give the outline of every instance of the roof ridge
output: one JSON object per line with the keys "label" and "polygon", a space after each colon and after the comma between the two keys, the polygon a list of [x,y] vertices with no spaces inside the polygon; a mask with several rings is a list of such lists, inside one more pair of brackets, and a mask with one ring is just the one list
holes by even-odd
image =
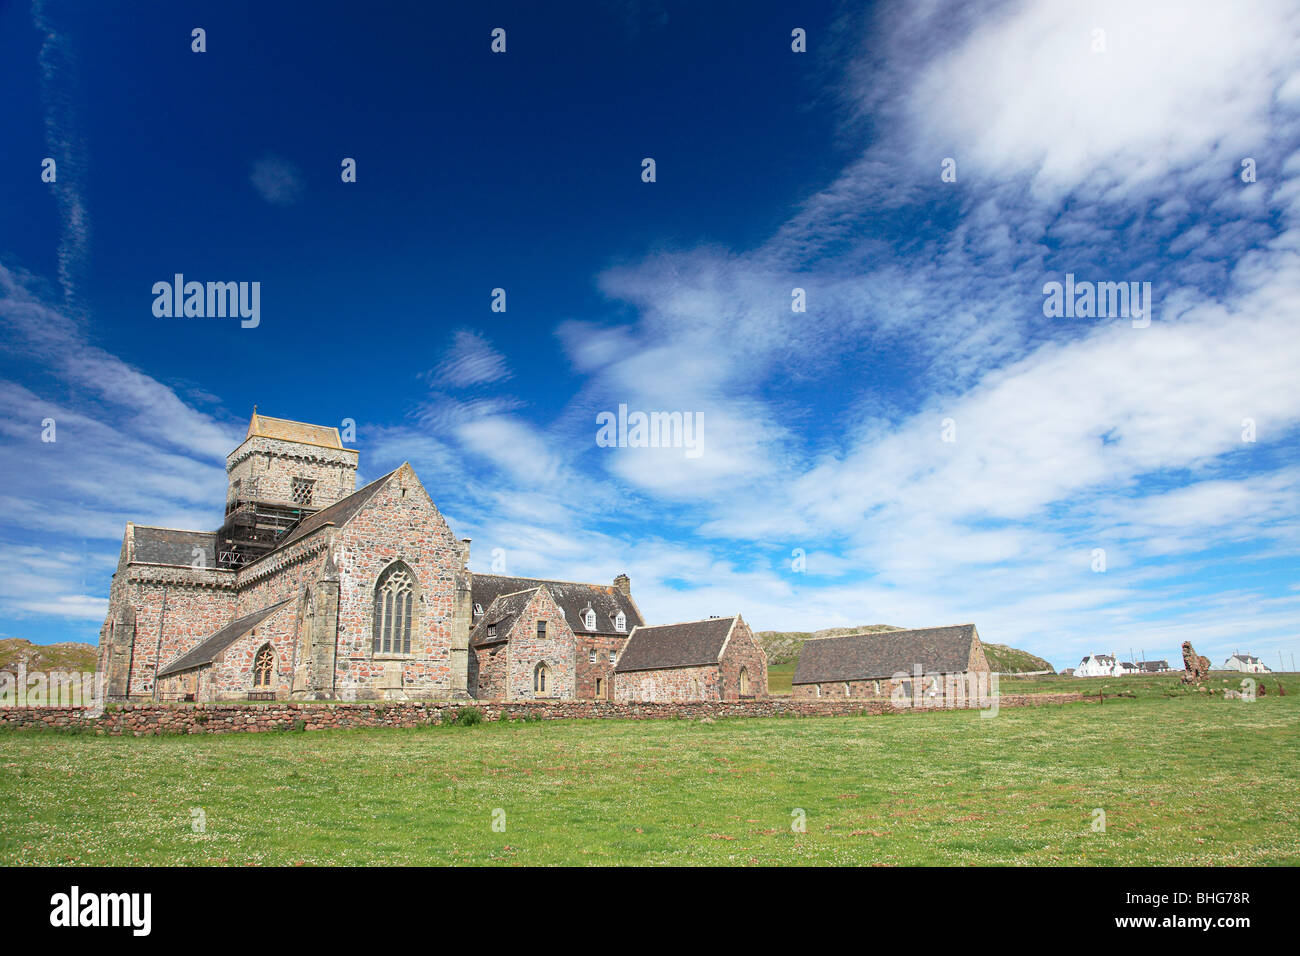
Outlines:
{"label": "roof ridge", "polygon": [[506,574],[497,574],[490,572],[470,572],[478,576],[485,577],[514,578],[518,580],[527,580],[536,581],[547,584],[568,584],[602,589],[618,593],[623,593],[611,584],[605,585],[588,582],[572,581],[521,576]]}
{"label": "roof ridge", "polygon": [[492,604],[495,604],[496,602],[515,595],[527,593],[534,591],[540,590],[540,585],[539,587],[527,588],[516,591],[499,594],[493,599]]}
{"label": "roof ridge", "polygon": [[657,625],[641,625],[633,630],[650,630],[659,628],[674,627],[688,624],[705,623],[712,621],[721,621],[728,620],[733,621],[742,615],[738,613],[732,615],[714,616],[698,619],[674,622]]}
{"label": "roof ridge", "polygon": [[217,535],[219,531],[204,531],[197,529],[185,529],[162,526],[146,525],[132,522],[135,529],[157,530],[172,531],[180,533]]}
{"label": "roof ridge", "polygon": [[868,637],[890,635],[896,636],[902,634],[926,631],[943,630],[970,627],[975,627],[973,623],[966,624],[942,625],[914,628],[893,628],[888,630],[872,631],[862,631],[848,634],[836,635],[830,635],[822,637],[808,637],[804,643],[860,637]]}

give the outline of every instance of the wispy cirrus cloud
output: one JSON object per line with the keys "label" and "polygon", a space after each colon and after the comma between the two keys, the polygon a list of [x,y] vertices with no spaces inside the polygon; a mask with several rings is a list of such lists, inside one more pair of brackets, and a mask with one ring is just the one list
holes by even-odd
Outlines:
{"label": "wispy cirrus cloud", "polygon": [[84,196],[84,185],[88,178],[89,155],[81,133],[79,102],[80,89],[77,76],[76,59],[70,39],[59,29],[44,0],[35,0],[32,9],[33,24],[41,38],[39,59],[46,145],[55,161],[57,180],[50,185],[56,196],[62,222],[62,232],[58,252],[58,268],[65,309],[78,309],[77,287],[84,271],[91,240],[91,222]]}
{"label": "wispy cirrus cloud", "polygon": [[255,161],[252,166],[249,179],[258,194],[268,203],[278,206],[287,206],[296,203],[302,196],[305,190],[305,181],[299,168],[293,163],[285,158],[273,155],[268,155]]}
{"label": "wispy cirrus cloud", "polygon": [[436,387],[462,388],[506,381],[512,377],[512,373],[503,354],[496,350],[485,336],[475,331],[462,329],[454,333],[451,345],[443,359],[435,369],[428,374],[429,381]]}

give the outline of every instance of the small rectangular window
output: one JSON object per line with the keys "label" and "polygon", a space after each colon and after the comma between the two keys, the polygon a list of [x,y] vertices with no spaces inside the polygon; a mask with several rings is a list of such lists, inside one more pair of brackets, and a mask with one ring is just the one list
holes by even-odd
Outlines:
{"label": "small rectangular window", "polygon": [[546,636],[546,621],[539,619],[537,622],[537,637],[543,640]]}
{"label": "small rectangular window", "polygon": [[615,663],[616,655],[616,650],[609,650],[609,662],[611,665]]}
{"label": "small rectangular window", "polygon": [[597,651],[594,647],[589,649],[589,663],[596,663],[597,659]]}

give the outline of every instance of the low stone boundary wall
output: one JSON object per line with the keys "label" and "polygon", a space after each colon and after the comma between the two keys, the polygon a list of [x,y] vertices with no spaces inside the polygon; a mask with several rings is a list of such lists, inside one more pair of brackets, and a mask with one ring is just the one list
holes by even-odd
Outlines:
{"label": "low stone boundary wall", "polygon": [[[452,718],[463,708],[477,707],[485,721],[497,720],[503,710],[510,719],[537,720],[592,719],[688,719],[750,717],[799,717],[927,713],[937,708],[897,707],[886,701],[862,700],[794,700],[779,697],[752,701],[668,703],[616,703],[603,701],[319,702],[172,704],[147,703],[114,705],[97,717],[89,717],[80,708],[0,708],[0,728],[60,728],[104,735],[202,734],[368,727],[413,727],[437,724]],[[998,708],[1064,704],[1092,699],[1076,693],[1001,695]]]}

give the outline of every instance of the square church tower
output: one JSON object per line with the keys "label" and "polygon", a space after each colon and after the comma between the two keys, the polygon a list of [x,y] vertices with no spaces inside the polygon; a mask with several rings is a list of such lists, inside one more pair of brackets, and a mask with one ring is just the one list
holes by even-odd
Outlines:
{"label": "square church tower", "polygon": [[217,536],[217,567],[236,569],[270,551],[281,534],[299,520],[331,505],[356,491],[358,450],[344,447],[337,428],[262,416],[254,410],[244,441],[227,457],[228,486],[224,522]]}

